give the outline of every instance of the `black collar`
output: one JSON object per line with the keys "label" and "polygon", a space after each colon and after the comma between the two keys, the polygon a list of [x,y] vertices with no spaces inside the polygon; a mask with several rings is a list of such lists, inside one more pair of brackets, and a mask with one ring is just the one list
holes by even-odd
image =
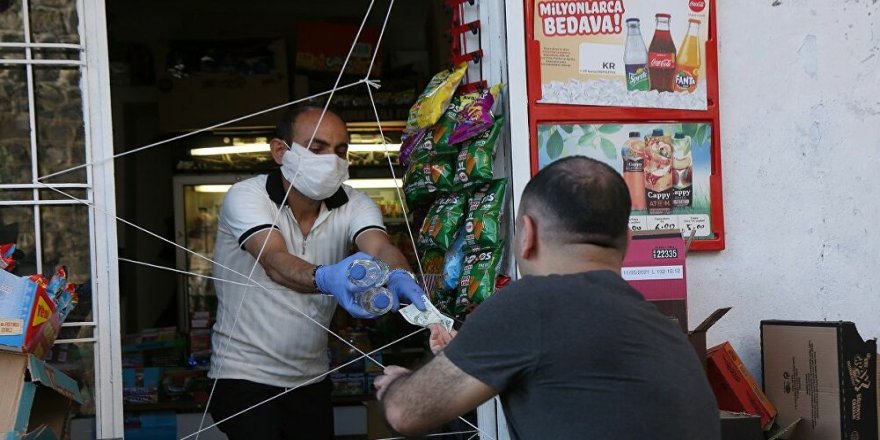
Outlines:
{"label": "black collar", "polygon": [[[283,177],[279,168],[270,172],[267,177],[266,184],[266,190],[271,200],[280,206],[284,200],[286,193],[283,184]],[[324,205],[331,210],[345,205],[349,200],[347,195],[341,186],[333,195],[328,198],[323,200]]]}

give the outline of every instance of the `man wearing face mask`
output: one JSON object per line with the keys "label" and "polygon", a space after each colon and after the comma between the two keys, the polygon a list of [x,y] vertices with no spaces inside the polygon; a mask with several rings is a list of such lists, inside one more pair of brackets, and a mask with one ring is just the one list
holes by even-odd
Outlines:
{"label": "man wearing face mask", "polygon": [[[418,286],[402,253],[390,242],[383,225],[381,212],[368,196],[342,183],[348,179],[347,153],[349,137],[345,123],[337,114],[319,107],[301,107],[290,110],[279,123],[270,144],[272,156],[280,169],[232,185],[221,206],[215,252],[214,275],[222,279],[246,284],[248,275],[263,287],[245,287],[237,283],[215,282],[219,306],[212,340],[214,349],[209,377],[218,379],[209,410],[217,422],[284,392],[287,388],[297,388],[219,425],[230,439],[321,439],[333,437],[330,377],[321,377],[328,369],[327,349],[328,333],[314,322],[328,326],[338,304],[356,318],[375,318],[357,304],[353,296],[362,290],[348,281],[347,268],[352,260],[374,256],[385,261],[393,268],[386,284],[392,293],[395,311],[401,302],[411,302],[424,311],[423,290]],[[346,256],[352,242],[361,252]]]}

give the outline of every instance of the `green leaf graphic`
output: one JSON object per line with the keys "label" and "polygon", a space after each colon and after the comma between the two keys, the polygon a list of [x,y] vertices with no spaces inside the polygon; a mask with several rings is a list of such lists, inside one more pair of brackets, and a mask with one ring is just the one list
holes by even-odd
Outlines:
{"label": "green leaf graphic", "polygon": [[583,135],[582,135],[578,141],[578,146],[584,148],[593,146],[593,141],[595,137],[594,133],[589,132]]}
{"label": "green leaf graphic", "polygon": [[608,125],[603,125],[599,127],[599,131],[602,133],[609,134],[613,134],[618,132],[622,129],[622,125],[618,124],[606,124]]}
{"label": "green leaf graphic", "polygon": [[606,157],[610,160],[617,160],[617,151],[615,146],[612,141],[608,139],[603,137],[601,141],[601,147]]}
{"label": "green leaf graphic", "polygon": [[696,132],[693,136],[693,142],[697,144],[698,146],[702,146],[705,142],[707,124],[700,124]]}
{"label": "green leaf graphic", "polygon": [[559,126],[561,130],[566,132],[567,134],[571,134],[573,130],[574,126],[572,125],[561,125]]}
{"label": "green leaf graphic", "polygon": [[562,153],[563,145],[563,141],[562,137],[558,132],[554,131],[549,138],[547,145],[547,152],[549,157],[553,160],[558,159]]}

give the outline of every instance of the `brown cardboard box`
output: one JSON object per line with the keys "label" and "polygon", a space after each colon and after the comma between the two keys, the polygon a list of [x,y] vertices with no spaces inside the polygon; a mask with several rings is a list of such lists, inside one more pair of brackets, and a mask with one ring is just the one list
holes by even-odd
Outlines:
{"label": "brown cardboard box", "polygon": [[[288,102],[290,98],[287,65],[286,45],[283,39],[271,41],[267,40],[267,50],[271,51],[274,59],[272,69],[267,73],[244,75],[232,73],[203,73],[197,72],[181,78],[175,78],[168,75],[167,70],[169,66],[159,63],[159,75],[163,79],[159,95],[159,129],[165,133],[202,128]],[[235,126],[274,126],[280,116],[278,111],[267,113],[240,121]]]}
{"label": "brown cardboard box", "polygon": [[688,332],[688,337],[691,344],[694,348],[705,370],[707,366],[707,351],[706,334],[709,329],[728,312],[731,310],[731,307],[727,307],[718,309],[711,314],[692,331]]}
{"label": "brown cardboard box", "polygon": [[875,340],[863,341],[853,322],[761,321],[762,365],[765,392],[779,410],[778,423],[784,426],[799,418],[803,419],[792,435],[792,440],[876,440],[878,436],[877,407],[877,368],[876,361],[877,349]]}
{"label": "brown cardboard box", "polygon": [[708,350],[708,358],[707,375],[720,409],[728,411],[739,412],[755,415],[761,417],[761,428],[766,429],[770,428],[777,414],[777,410],[764,394],[753,377],[744,365],[729,342],[725,342]]}
{"label": "brown cardboard box", "polygon": [[82,400],[78,385],[74,380],[32,355],[28,354],[0,351],[0,437],[7,440],[34,439],[46,440],[63,438],[69,414]]}

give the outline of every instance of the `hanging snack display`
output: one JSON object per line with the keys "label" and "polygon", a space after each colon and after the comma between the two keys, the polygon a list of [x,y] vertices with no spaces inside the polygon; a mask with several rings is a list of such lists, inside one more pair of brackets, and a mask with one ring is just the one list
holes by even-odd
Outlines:
{"label": "hanging snack display", "polygon": [[502,224],[504,212],[504,202],[507,186],[507,179],[497,179],[478,188],[470,199],[467,216],[464,225],[464,244],[469,247],[476,247],[482,249],[500,247],[503,239],[502,230]]}
{"label": "hanging snack display", "polygon": [[428,128],[437,122],[446,109],[454,93],[462,79],[467,69],[467,63],[462,63],[453,70],[445,70],[435,75],[410,109],[407,125],[407,130],[415,130],[421,128]]}
{"label": "hanging snack display", "polygon": [[455,188],[465,188],[491,181],[493,174],[493,166],[495,145],[503,127],[504,116],[499,115],[496,119],[490,130],[484,132],[473,140],[464,145],[457,157],[455,174],[453,184]]}
{"label": "hanging snack display", "polygon": [[445,251],[449,248],[455,238],[456,233],[464,219],[467,210],[469,193],[451,193],[438,198],[429,212],[422,225],[417,242],[418,246],[424,249],[435,247]]}

